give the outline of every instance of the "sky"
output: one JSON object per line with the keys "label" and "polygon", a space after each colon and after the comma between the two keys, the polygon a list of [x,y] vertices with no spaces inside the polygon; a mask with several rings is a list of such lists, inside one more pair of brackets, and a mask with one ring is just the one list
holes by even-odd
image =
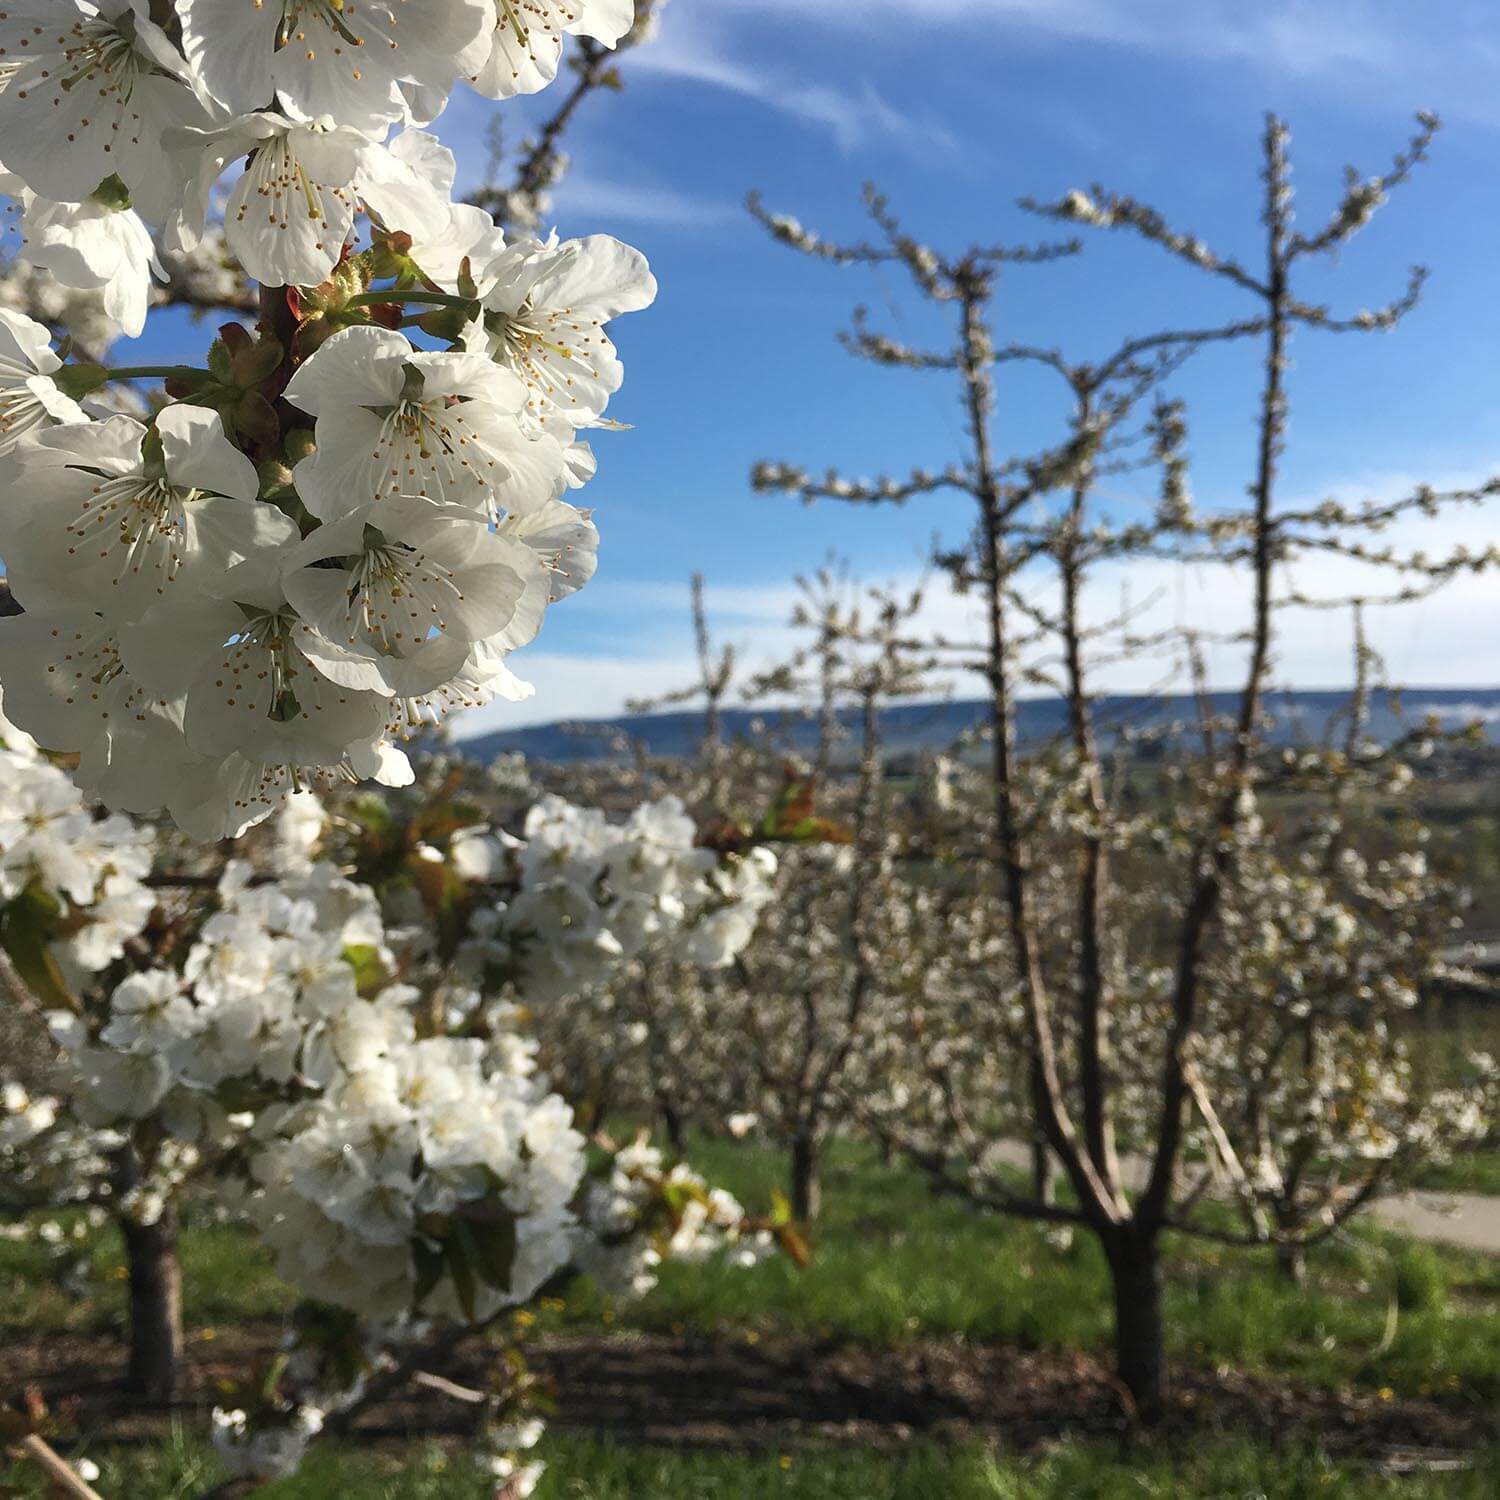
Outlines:
{"label": "sky", "polygon": [[[1266,109],[1291,123],[1299,207],[1314,225],[1339,197],[1345,163],[1377,173],[1409,136],[1415,110],[1435,108],[1446,121],[1430,162],[1332,267],[1315,269],[1309,291],[1350,313],[1397,295],[1413,262],[1433,271],[1423,306],[1396,332],[1358,339],[1299,334],[1290,377],[1293,409],[1283,493],[1287,501],[1400,495],[1416,483],[1468,486],[1500,468],[1496,269],[1500,223],[1500,18],[1488,0],[1259,0],[1251,7],[1225,0],[670,0],[657,41],[625,58],[623,92],[591,98],[566,139],[574,167],[554,199],[561,234],[613,233],[644,249],[662,286],[656,306],[613,325],[627,380],[610,413],[633,430],[598,435],[599,475],[586,493],[603,536],[598,577],[551,612],[541,638],[511,662],[538,689],[531,701],[472,711],[457,734],[619,712],[625,700],[673,689],[693,676],[687,580],[701,569],[716,633],[754,666],[786,651],[793,576],[836,554],[869,583],[910,583],[923,576],[934,536],[961,539],[969,520],[961,496],[879,511],[753,495],[747,474],[760,458],[860,475],[944,466],[960,453],[963,419],[945,377],[882,370],[850,361],[835,337],[857,303],[899,339],[935,340],[943,330],[897,272],[814,264],[773,243],[742,210],[747,190],[832,239],[863,236],[860,184],[874,179],[910,228],[940,248],[1057,237],[1016,205],[1097,183],[1148,201],[1220,250],[1252,261],[1259,247],[1256,151]],[[1007,271],[997,293],[998,337],[1103,355],[1125,334],[1249,315],[1253,309],[1224,286],[1119,235],[1091,235],[1076,261]],[[1471,578],[1419,606],[1376,616],[1370,628],[1393,680],[1426,686],[1491,686],[1500,681],[1495,582]],[[1239,503],[1251,471],[1258,351],[1244,345],[1201,355],[1176,382],[1188,408],[1194,491],[1201,510]],[[1100,576],[1094,598],[1098,619],[1128,600],[1149,623],[1231,631],[1242,622],[1247,589],[1223,570],[1144,562]],[[1275,669],[1282,684],[1326,688],[1350,680],[1349,623],[1339,614],[1288,613]],[[1002,452],[1029,452],[1055,441],[1063,408],[1040,372],[1004,370],[996,429]],[[438,127],[460,158],[460,188],[480,181],[492,103],[461,95]],[[1497,512],[1470,512],[1388,538],[1439,551],[1457,542],[1486,546],[1496,531]],[[1116,662],[1100,685],[1130,691],[1164,685],[1162,661]],[[928,618],[959,634],[970,607],[932,583]],[[1295,575],[1303,591],[1361,586],[1348,569],[1323,564]],[[1233,682],[1237,651],[1215,647],[1208,666],[1217,684]],[[499,108],[512,140],[539,108],[521,101]],[[1138,489],[1106,493],[1116,519],[1140,513]]]}

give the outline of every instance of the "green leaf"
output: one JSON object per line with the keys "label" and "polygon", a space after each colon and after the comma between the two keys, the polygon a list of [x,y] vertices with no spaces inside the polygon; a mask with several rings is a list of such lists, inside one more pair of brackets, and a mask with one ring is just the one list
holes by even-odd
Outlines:
{"label": "green leaf", "polygon": [[78,1012],[82,1009],[78,998],[72,994],[49,947],[50,942],[56,934],[59,909],[55,900],[34,884],[0,913],[0,943],[21,978],[36,998],[50,1007]]}
{"label": "green leaf", "polygon": [[442,1247],[447,1269],[453,1282],[460,1307],[468,1321],[474,1322],[476,1314],[478,1285],[475,1266],[469,1257],[465,1224],[460,1221]]}
{"label": "green leaf", "polygon": [[378,947],[366,944],[348,944],[343,951],[343,957],[354,970],[357,988],[360,994],[369,997],[383,987],[388,977]]}
{"label": "green leaf", "polygon": [[443,1247],[419,1237],[413,1244],[413,1260],[416,1273],[415,1284],[415,1303],[419,1306],[441,1282],[445,1266],[445,1255]]}
{"label": "green leaf", "polygon": [[492,1222],[464,1221],[465,1227],[470,1230],[478,1273],[486,1284],[500,1292],[509,1292],[517,1251],[516,1221],[512,1215],[506,1213]]}

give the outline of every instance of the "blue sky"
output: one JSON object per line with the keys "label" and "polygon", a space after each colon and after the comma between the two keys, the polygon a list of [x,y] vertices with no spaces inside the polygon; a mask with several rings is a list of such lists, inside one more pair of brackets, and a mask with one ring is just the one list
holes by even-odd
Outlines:
{"label": "blue sky", "polygon": [[[834,338],[856,302],[896,335],[919,340],[936,330],[895,271],[842,270],[805,261],[768,241],[740,209],[747,189],[834,238],[862,233],[859,184],[875,178],[911,227],[942,247],[1048,235],[1013,204],[1095,182],[1148,200],[1218,248],[1250,258],[1257,252],[1255,153],[1264,109],[1290,119],[1300,203],[1311,223],[1337,198],[1344,164],[1380,171],[1423,106],[1445,116],[1433,161],[1348,252],[1327,285],[1340,310],[1378,304],[1400,290],[1413,261],[1433,268],[1426,303],[1397,333],[1354,341],[1298,337],[1285,496],[1395,494],[1417,481],[1469,483],[1499,466],[1500,375],[1496,375],[1500,18],[1487,2],[1223,0],[671,0],[657,42],[627,58],[624,94],[594,99],[568,141],[575,169],[555,198],[562,233],[613,232],[645,249],[662,284],[658,305],[615,325],[628,380],[611,412],[635,430],[599,436],[600,475],[588,493],[604,537],[598,578],[550,616],[542,638],[513,664],[539,688],[531,703],[482,710],[458,732],[617,711],[625,697],[674,685],[688,672],[687,576],[703,569],[720,631],[755,660],[784,647],[790,576],[836,550],[871,582],[917,577],[935,531],[956,537],[968,518],[957,501],[875,512],[752,496],[746,473],[762,457],[863,474],[945,463],[957,452],[961,414],[944,378],[882,371],[850,362]],[[1000,337],[1103,353],[1123,334],[1249,312],[1216,284],[1119,237],[1094,236],[1077,262],[1010,273],[1000,286]],[[1496,682],[1494,584],[1476,581],[1373,627],[1395,678],[1424,684],[1488,685]],[[1236,501],[1248,477],[1257,360],[1249,346],[1203,356],[1179,382],[1189,406],[1195,491],[1203,508]],[[1233,627],[1243,595],[1220,575],[1145,565],[1101,582],[1101,608],[1161,591],[1160,620]],[[1283,682],[1333,686],[1347,679],[1347,625],[1339,618],[1291,614],[1277,667]],[[1002,378],[1000,445],[1017,452],[1054,440],[1059,404],[1041,376],[1018,370]],[[457,99],[440,127],[471,183],[482,166],[487,102]],[[1471,513],[1428,534],[1433,546],[1492,538],[1495,516]],[[1114,668],[1109,685],[1130,689],[1160,682],[1160,662]],[[964,607],[937,597],[931,612],[951,626]],[[513,134],[531,117],[524,103],[504,108]],[[1219,651],[1212,670],[1228,682],[1235,653]],[[1304,570],[1304,589],[1343,581]],[[1123,490],[1110,504],[1123,516],[1136,501]]]}

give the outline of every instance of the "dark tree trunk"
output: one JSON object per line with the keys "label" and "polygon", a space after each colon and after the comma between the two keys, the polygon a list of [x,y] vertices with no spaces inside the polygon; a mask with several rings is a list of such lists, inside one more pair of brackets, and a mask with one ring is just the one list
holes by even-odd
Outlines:
{"label": "dark tree trunk", "polygon": [[1306,1280],[1306,1259],[1303,1247],[1297,1244],[1284,1243],[1277,1245],[1277,1265],[1280,1272],[1292,1285],[1300,1287],[1304,1285]]}
{"label": "dark tree trunk", "polygon": [[1167,1391],[1161,1301],[1159,1253],[1155,1237],[1127,1234],[1105,1244],[1114,1291],[1116,1371],[1141,1416],[1149,1420],[1159,1413]]}
{"label": "dark tree trunk", "polygon": [[171,1400],[175,1397],[183,1341],[180,1263],[178,1259],[175,1211],[169,1206],[157,1222],[144,1226],[121,1220],[128,1267],[129,1311],[129,1348],[128,1387],[133,1393],[154,1400]]}
{"label": "dark tree trunk", "polygon": [[658,1098],[658,1109],[663,1127],[670,1145],[674,1151],[681,1153],[685,1147],[685,1128],[681,1113],[669,1099]]}
{"label": "dark tree trunk", "polygon": [[1031,1068],[1032,1116],[1036,1133],[1031,1144],[1031,1185],[1034,1198],[1040,1202],[1049,1204],[1054,1201],[1055,1193],[1054,1171],[1055,1162],[1042,1132],[1040,1122],[1046,1118],[1046,1084],[1040,1067],[1034,1063]]}
{"label": "dark tree trunk", "polygon": [[1033,1195],[1038,1202],[1051,1204],[1055,1197],[1055,1182],[1054,1159],[1045,1142],[1038,1140],[1033,1143],[1031,1153],[1031,1174]]}
{"label": "dark tree trunk", "polygon": [[800,1134],[793,1138],[791,1154],[791,1200],[793,1216],[806,1224],[817,1218],[821,1207],[820,1144],[812,1134]]}

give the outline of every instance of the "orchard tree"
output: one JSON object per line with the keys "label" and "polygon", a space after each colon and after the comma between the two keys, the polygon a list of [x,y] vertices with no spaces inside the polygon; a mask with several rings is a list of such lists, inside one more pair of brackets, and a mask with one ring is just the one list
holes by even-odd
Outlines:
{"label": "orchard tree", "polygon": [[[924,601],[920,589],[904,596],[873,589],[860,600],[828,569],[805,581],[790,623],[812,636],[804,648],[748,685],[753,697],[812,698],[819,733],[806,789],[818,789],[821,814],[834,822],[828,842],[788,855],[779,885],[775,917],[765,922],[736,967],[736,982],[708,1012],[694,1051],[703,1068],[743,1091],[734,1110],[755,1115],[764,1132],[788,1152],[791,1211],[801,1221],[812,1221],[821,1209],[822,1161],[828,1141],[853,1119],[851,1100],[867,1083],[868,1053],[906,966],[898,954],[906,905],[898,887],[898,867],[905,853],[886,784],[881,712],[888,705],[923,693],[931,663],[911,646],[909,630]],[[846,783],[835,787],[833,773],[846,710],[852,712],[854,768]]]}
{"label": "orchard tree", "polygon": [[[581,1271],[620,1296],[649,1291],[664,1255],[699,1257],[731,1246],[740,1261],[759,1259],[787,1226],[748,1220],[735,1200],[643,1142],[594,1141],[604,1154],[591,1169],[571,1107],[542,1069],[517,995],[548,998],[554,977],[586,963],[596,983],[643,932],[673,929],[682,962],[728,963],[754,926],[757,852],[724,859],[698,847],[674,804],[651,807],[621,828],[552,797],[531,809],[524,843],[483,820],[446,774],[432,778],[415,806],[394,809],[355,797],[333,815],[305,792],[225,865],[184,869],[179,843],[119,815],[98,821],[65,774],[7,727],[0,832],[0,930],[15,998],[43,1009],[58,1052],[44,1085],[5,1087],[0,1132],[8,1214],[84,1204],[114,1217],[125,1238],[130,1275],[131,1382],[142,1395],[170,1398],[182,1343],[176,1213],[198,1197],[250,1224],[301,1301],[285,1357],[253,1377],[216,1420],[215,1444],[244,1481],[291,1471],[325,1419],[343,1429],[380,1394]],[[521,1471],[528,1388],[513,1357],[500,1387],[473,1396],[479,1457],[503,1480]],[[591,860],[570,846],[565,829],[596,831]]]}
{"label": "orchard tree", "polygon": [[[1325,223],[1305,234],[1294,225],[1287,128],[1272,117],[1263,134],[1260,261],[1255,266],[1213,249],[1136,200],[1098,190],[1031,207],[1058,222],[1130,233],[1248,300],[1244,317],[1218,326],[1145,334],[1087,362],[996,338],[993,308],[1002,269],[1046,262],[1077,244],[940,252],[905,232],[873,189],[867,199],[881,238],[838,246],[751,203],[777,240],[831,264],[904,268],[920,295],[956,324],[951,348],[909,348],[857,318],[848,347],[874,364],[953,379],[968,428],[963,460],[891,480],[816,479],[793,464],[761,464],[758,488],[859,504],[897,503],[944,490],[974,501],[975,533],[944,558],[959,588],[980,598],[984,640],[967,658],[989,687],[986,862],[994,920],[971,931],[984,992],[927,993],[906,1076],[870,1118],[949,1188],[999,1211],[1082,1226],[1099,1237],[1113,1277],[1118,1371],[1136,1406],[1152,1411],[1166,1395],[1161,1306],[1161,1241],[1167,1231],[1223,1235],[1189,1160],[1201,1153],[1235,1161],[1247,1206],[1276,1195],[1284,1214],[1256,1212],[1239,1240],[1299,1248],[1333,1233],[1373,1191],[1362,1172],[1308,1194],[1287,1175],[1289,1155],[1313,1161],[1332,1140],[1336,1158],[1386,1175],[1390,1143],[1432,1136],[1426,1100],[1391,1101],[1389,1017],[1440,964],[1427,914],[1386,985],[1367,982],[1389,953],[1390,921],[1444,903],[1416,865],[1372,872],[1345,858],[1342,833],[1301,851],[1262,821],[1261,794],[1281,766],[1266,733],[1266,698],[1282,611],[1320,602],[1280,582],[1298,559],[1339,557],[1396,577],[1382,597],[1407,600],[1495,559],[1493,549],[1405,555],[1378,538],[1392,523],[1483,499],[1497,489],[1305,507],[1285,503],[1278,483],[1289,412],[1290,343],[1295,335],[1389,331],[1416,305],[1422,272],[1389,307],[1341,318],[1300,292],[1302,272],[1333,259],[1425,157],[1437,121],[1425,116],[1413,141],[1382,177],[1350,177]],[[1241,682],[1224,732],[1173,753],[1161,807],[1134,805],[1125,778],[1110,778],[1096,680],[1103,654],[1173,644],[1143,639],[1130,615],[1101,624],[1084,609],[1088,582],[1101,565],[1145,558],[1205,562],[1245,578],[1252,599]],[[1210,344],[1257,341],[1263,352],[1248,506],[1195,514],[1188,489],[1183,411],[1162,390],[1184,360]],[[1052,371],[1072,404],[1068,429],[1050,449],[1009,460],[1001,457],[997,375],[1021,364]],[[1135,524],[1114,524],[1102,510],[1100,479],[1138,471],[1142,454],[1163,476],[1157,513]],[[1057,743],[1018,743],[1016,691],[1025,684],[1054,690],[1067,707],[1067,731]],[[1040,1171],[1028,1192],[1001,1171],[1006,1137],[1037,1142],[1065,1172],[1074,1201],[1053,1202]],[[1305,986],[1257,971],[1267,922],[1318,959]],[[1302,1080],[1287,1072],[1288,1048],[1306,1035],[1319,1065]],[[1144,1162],[1140,1191],[1129,1191],[1127,1152]],[[1250,1079],[1231,1075],[1249,1045]],[[1030,587],[1049,569],[1051,592]],[[1362,1028],[1361,1052],[1343,1051]]]}

